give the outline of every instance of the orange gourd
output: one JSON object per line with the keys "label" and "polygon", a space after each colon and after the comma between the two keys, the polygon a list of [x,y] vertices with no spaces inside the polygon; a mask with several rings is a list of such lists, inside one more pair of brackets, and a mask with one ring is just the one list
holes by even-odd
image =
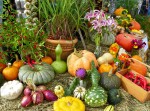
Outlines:
{"label": "orange gourd", "polygon": [[17,55],[15,55],[16,57],[16,61],[13,62],[13,66],[17,67],[18,68],[19,68],[24,65],[24,63],[21,59],[20,61]]}
{"label": "orange gourd", "polygon": [[141,57],[139,55],[135,55],[131,57],[142,62],[143,61]]}
{"label": "orange gourd", "polygon": [[114,11],[115,16],[116,15],[117,16],[121,16],[128,13],[128,11],[122,7],[120,7],[118,8]]}
{"label": "orange gourd", "polygon": [[130,28],[129,26],[130,30],[136,29],[134,30],[140,30],[141,29],[141,25],[137,22],[138,21],[132,20],[130,24],[131,24]]}
{"label": "orange gourd", "polygon": [[19,70],[17,67],[13,66],[11,66],[11,63],[8,63],[8,65],[2,72],[3,75],[6,80],[13,80],[17,79]]}
{"label": "orange gourd", "polygon": [[131,63],[130,64],[130,69],[134,70],[135,71],[144,76],[146,76],[147,72],[147,67],[139,61],[135,59],[132,59]]}
{"label": "orange gourd", "polygon": [[46,56],[42,58],[41,61],[47,63],[48,64],[52,64],[53,61],[51,57],[47,56]]}
{"label": "orange gourd", "polygon": [[99,73],[101,73],[101,74],[105,72],[110,72],[110,71],[113,67],[109,64],[107,63],[105,63],[101,65],[100,66],[98,69]]}
{"label": "orange gourd", "polygon": [[3,70],[3,69],[7,67],[7,65],[3,63],[0,63],[0,74]]}
{"label": "orange gourd", "polygon": [[98,65],[98,63],[95,56],[92,52],[86,50],[76,51],[76,50],[68,56],[67,61],[68,72],[73,76],[77,75],[76,74],[76,70],[80,68],[85,68],[83,69],[90,70],[91,68],[91,61],[93,60],[95,64],[96,68]]}

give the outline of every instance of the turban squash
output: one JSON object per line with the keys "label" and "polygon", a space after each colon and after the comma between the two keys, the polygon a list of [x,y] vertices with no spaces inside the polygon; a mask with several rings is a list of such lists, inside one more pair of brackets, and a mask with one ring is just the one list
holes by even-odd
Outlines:
{"label": "turban squash", "polygon": [[90,70],[91,68],[91,64],[90,66],[92,59],[94,62],[96,67],[97,65],[98,67],[98,63],[95,56],[92,52],[86,50],[76,51],[76,50],[68,56],[67,60],[68,72],[73,76],[77,75],[76,74],[76,70],[80,68],[84,68],[86,70]]}

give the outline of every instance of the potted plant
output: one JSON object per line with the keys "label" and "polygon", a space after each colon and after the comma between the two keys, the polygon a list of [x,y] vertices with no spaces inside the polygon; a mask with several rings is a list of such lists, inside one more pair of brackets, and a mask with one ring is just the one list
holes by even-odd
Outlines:
{"label": "potted plant", "polygon": [[[85,49],[86,47],[82,36],[81,29],[84,31],[85,31],[84,17],[85,13],[90,9],[90,5],[94,3],[89,0],[87,1],[83,0],[77,1],[79,0],[57,0],[53,1],[47,0],[39,0],[39,8],[38,6],[39,12],[39,19],[41,22],[44,21],[45,27],[45,29],[48,33],[48,37],[45,44],[46,48],[50,51],[49,52],[48,54],[54,59],[55,59],[55,55],[54,50],[58,43],[60,43],[62,47],[63,51],[62,58],[65,59],[66,59],[69,54],[73,51],[74,47],[78,40],[75,34],[78,32],[80,36],[82,42],[84,46]],[[68,43],[67,44],[67,45],[64,44]]]}

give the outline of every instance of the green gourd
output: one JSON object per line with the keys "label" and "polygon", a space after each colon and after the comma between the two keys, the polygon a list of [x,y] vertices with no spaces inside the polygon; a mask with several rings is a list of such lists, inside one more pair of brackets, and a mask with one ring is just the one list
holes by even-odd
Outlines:
{"label": "green gourd", "polygon": [[55,50],[56,57],[56,61],[55,61],[51,64],[54,69],[54,70],[56,74],[65,73],[67,70],[67,66],[66,62],[61,60],[62,49],[60,44],[58,44]]}
{"label": "green gourd", "polygon": [[112,89],[108,91],[108,103],[114,105],[115,105],[121,102],[122,99],[121,96],[119,89]]}
{"label": "green gourd", "polygon": [[87,90],[85,96],[85,103],[91,107],[99,107],[105,105],[107,101],[107,94],[103,88],[98,85],[100,79],[100,75],[97,70],[95,66],[94,61],[92,61],[91,64],[92,68],[91,69],[91,75],[92,87]]}
{"label": "green gourd", "polygon": [[25,83],[29,78],[33,83],[37,85],[38,84],[44,84],[49,82],[54,79],[55,74],[53,69],[51,65],[48,64],[43,62],[43,63],[38,64],[34,64],[32,68],[30,65],[26,65],[22,66],[19,70],[19,75],[18,73],[19,80]]}
{"label": "green gourd", "polygon": [[119,77],[112,73],[112,68],[110,72],[105,72],[101,74],[101,76],[100,83],[103,88],[107,90],[114,89],[115,88],[119,88],[121,85],[121,81]]}

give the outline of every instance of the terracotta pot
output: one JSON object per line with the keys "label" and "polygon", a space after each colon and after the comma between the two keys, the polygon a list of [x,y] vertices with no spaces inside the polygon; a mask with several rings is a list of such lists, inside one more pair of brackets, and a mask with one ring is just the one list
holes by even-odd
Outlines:
{"label": "terracotta pot", "polygon": [[69,54],[71,54],[73,52],[75,44],[79,41],[78,40],[76,37],[74,40],[58,40],[46,39],[45,46],[46,47],[48,51],[48,55],[51,57],[52,57],[53,60],[57,59],[54,57],[56,57],[55,54],[55,49],[58,44],[60,44],[62,48],[63,51],[61,56],[62,60],[66,60]]}

